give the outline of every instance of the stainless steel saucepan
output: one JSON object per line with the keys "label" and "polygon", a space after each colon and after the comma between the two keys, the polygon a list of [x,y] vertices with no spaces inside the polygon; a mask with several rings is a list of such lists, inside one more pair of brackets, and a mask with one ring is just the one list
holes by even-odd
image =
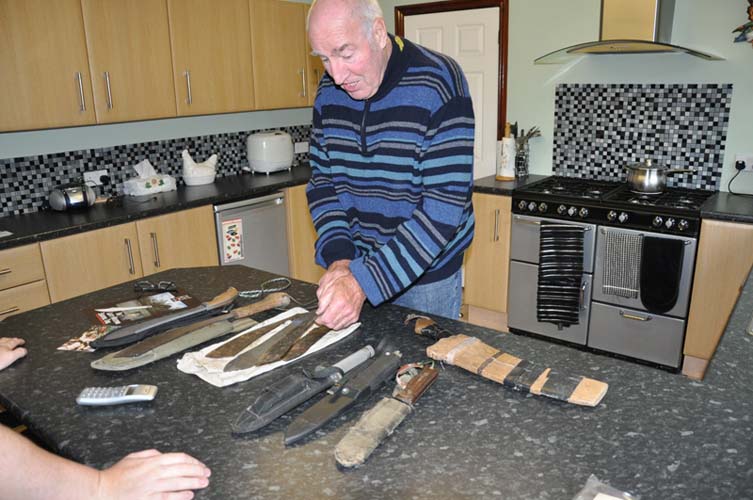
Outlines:
{"label": "stainless steel saucepan", "polygon": [[693,172],[693,169],[671,169],[661,166],[654,166],[651,159],[647,159],[640,163],[624,166],[628,170],[627,181],[633,191],[648,194],[658,194],[664,191],[666,186],[667,176],[676,173]]}

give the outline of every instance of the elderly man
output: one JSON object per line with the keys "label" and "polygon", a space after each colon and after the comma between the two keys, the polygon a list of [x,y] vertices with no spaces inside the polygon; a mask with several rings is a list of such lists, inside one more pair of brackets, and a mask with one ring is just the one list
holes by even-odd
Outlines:
{"label": "elderly man", "polygon": [[357,321],[366,298],[374,307],[387,301],[429,313],[458,318],[461,298],[461,268],[464,252],[473,238],[474,220],[471,202],[474,122],[471,99],[466,80],[456,61],[388,33],[377,0],[316,0],[309,13],[308,32],[312,51],[321,58],[327,73],[320,83],[314,109],[310,151],[312,175],[307,191],[310,211],[317,231],[316,262],[327,269],[318,286],[318,323],[338,329]]}

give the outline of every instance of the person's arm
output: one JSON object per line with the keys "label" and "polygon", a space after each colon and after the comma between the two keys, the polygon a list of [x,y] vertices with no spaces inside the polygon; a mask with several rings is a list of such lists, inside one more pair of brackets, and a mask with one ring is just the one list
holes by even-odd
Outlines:
{"label": "person's arm", "polygon": [[183,453],[171,453],[163,454],[153,449],[130,454],[108,469],[100,471],[54,455],[38,447],[28,440],[0,424],[0,441],[2,445],[0,456],[0,498],[22,498],[26,500],[43,499],[99,499],[118,500],[150,498],[177,499],[193,499],[193,490],[208,486],[209,469],[199,461]]}

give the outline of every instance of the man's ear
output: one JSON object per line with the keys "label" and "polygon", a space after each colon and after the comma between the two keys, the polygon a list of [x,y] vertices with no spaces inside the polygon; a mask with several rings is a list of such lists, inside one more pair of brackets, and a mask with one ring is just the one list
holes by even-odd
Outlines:
{"label": "man's ear", "polygon": [[383,18],[378,18],[374,20],[372,32],[375,41],[377,45],[380,49],[384,49],[389,42],[389,38],[387,32],[385,23]]}

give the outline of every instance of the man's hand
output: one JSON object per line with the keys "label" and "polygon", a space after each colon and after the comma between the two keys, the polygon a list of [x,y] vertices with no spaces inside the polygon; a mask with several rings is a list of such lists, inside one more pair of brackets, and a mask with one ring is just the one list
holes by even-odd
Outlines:
{"label": "man's hand", "polygon": [[190,499],[194,497],[193,490],[204,488],[209,484],[210,469],[198,460],[184,453],[168,453],[164,454],[152,449],[129,454],[110,468],[99,473],[98,498],[114,500],[123,499],[159,498],[164,499]]}
{"label": "man's hand", "polygon": [[330,265],[327,272],[320,279],[317,294],[319,301],[319,306],[317,310],[317,323],[332,329],[337,330],[347,327],[358,321],[363,304],[366,300],[366,296],[355,278],[349,270],[349,260],[339,260]]}
{"label": "man's hand", "polygon": [[14,338],[0,337],[0,370],[4,369],[20,358],[27,354],[27,350],[21,346],[25,343],[25,340],[18,338]]}

